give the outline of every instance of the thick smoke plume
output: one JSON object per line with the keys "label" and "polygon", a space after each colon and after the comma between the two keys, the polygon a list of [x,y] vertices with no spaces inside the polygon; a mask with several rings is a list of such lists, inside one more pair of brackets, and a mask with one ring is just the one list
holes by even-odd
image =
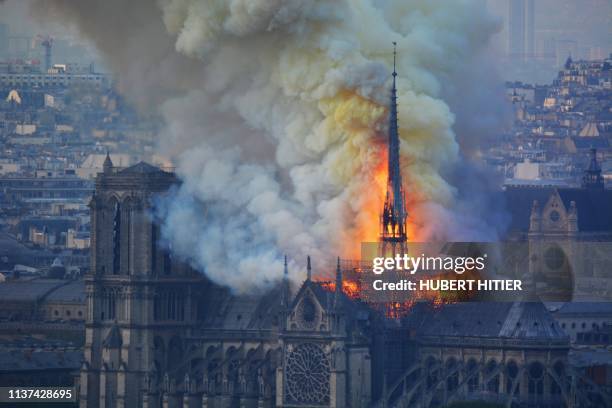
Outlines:
{"label": "thick smoke plume", "polygon": [[[174,0],[43,1],[35,4],[39,14],[57,17],[74,24],[94,41],[120,75],[122,90],[143,106],[157,106],[167,123],[160,137],[160,150],[174,161],[184,184],[160,203],[164,239],[174,252],[187,259],[215,281],[241,291],[264,285],[282,275],[282,254],[301,261],[310,253],[320,271],[338,254],[344,257],[358,257],[360,242],[378,239],[378,216],[385,184],[384,163],[393,40],[398,43],[398,84],[402,166],[410,216],[411,239],[493,239],[496,234],[473,208],[479,197],[460,198],[460,184],[451,185],[446,177],[462,165],[459,139],[453,130],[455,119],[450,99],[461,112],[479,112],[478,102],[491,103],[480,89],[474,98],[469,90],[490,73],[481,55],[497,25],[475,1],[461,0]],[[292,275],[303,274],[303,265],[291,264]]]}

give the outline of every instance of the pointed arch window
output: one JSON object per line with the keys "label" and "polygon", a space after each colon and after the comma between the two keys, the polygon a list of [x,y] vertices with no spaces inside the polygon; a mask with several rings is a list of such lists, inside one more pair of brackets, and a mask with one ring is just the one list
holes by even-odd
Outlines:
{"label": "pointed arch window", "polygon": [[170,248],[167,249],[163,251],[163,269],[164,275],[170,275],[172,272],[172,257],[170,252]]}
{"label": "pointed arch window", "polygon": [[128,199],[125,203],[124,201],[123,210],[121,215],[123,222],[124,226],[124,230],[125,240],[124,245],[125,249],[123,262],[124,264],[124,273],[128,275],[130,274],[131,266],[132,250],[133,230],[133,226],[132,215],[133,217],[134,200]]}
{"label": "pointed arch window", "polygon": [[151,224],[151,273],[154,275],[158,274],[157,273],[157,258],[158,254],[157,247],[157,241],[158,237],[157,228],[156,224],[153,221]]}
{"label": "pointed arch window", "polygon": [[112,240],[113,256],[113,274],[119,274],[121,265],[121,250],[120,246],[121,238],[121,210],[119,202],[116,202],[114,207],[113,226]]}

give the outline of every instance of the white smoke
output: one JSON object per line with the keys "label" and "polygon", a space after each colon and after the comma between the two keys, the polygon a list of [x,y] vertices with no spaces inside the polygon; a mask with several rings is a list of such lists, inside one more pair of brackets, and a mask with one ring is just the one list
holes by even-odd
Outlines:
{"label": "white smoke", "polygon": [[[147,77],[124,85],[136,87],[135,95],[160,94],[154,85],[180,94],[164,91],[160,110],[167,125],[160,136],[160,150],[174,159],[183,185],[160,204],[164,238],[175,253],[189,260],[215,281],[241,291],[264,286],[282,275],[282,254],[298,261],[311,254],[319,270],[337,255],[354,256],[361,240],[377,238],[378,212],[381,198],[375,173],[383,157],[392,60],[391,41],[398,42],[398,86],[402,165],[408,198],[412,239],[456,239],[468,236],[489,238],[495,233],[471,213],[469,203],[457,201],[458,190],[444,179],[460,161],[460,147],[453,129],[455,116],[443,96],[453,93],[453,80],[468,69],[476,73],[469,78],[486,77],[489,65],[479,63],[488,40],[497,27],[475,0],[416,0],[171,0],[123,2],[107,0],[97,18],[123,14],[118,32],[143,41],[132,44],[130,59],[111,47],[122,47],[113,36],[113,20],[108,20],[108,31],[89,28],[85,22],[96,18],[83,2],[51,1],[51,10],[70,18],[95,39],[101,49],[115,56],[120,75],[122,70],[134,77],[145,60]],[[145,10],[147,30],[155,41],[147,39],[125,20],[141,20],[139,9]],[[304,267],[291,264],[292,273],[299,276]],[[155,58],[162,58],[163,64],[155,64]]]}

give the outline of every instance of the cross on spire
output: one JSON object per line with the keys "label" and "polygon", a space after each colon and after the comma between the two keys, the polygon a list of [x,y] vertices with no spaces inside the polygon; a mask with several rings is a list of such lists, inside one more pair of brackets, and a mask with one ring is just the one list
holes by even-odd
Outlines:
{"label": "cross on spire", "polygon": [[393,44],[394,48],[393,53],[393,72],[392,74],[394,78],[394,81],[397,75],[396,68],[396,58],[397,52],[396,48],[397,44],[394,40]]}

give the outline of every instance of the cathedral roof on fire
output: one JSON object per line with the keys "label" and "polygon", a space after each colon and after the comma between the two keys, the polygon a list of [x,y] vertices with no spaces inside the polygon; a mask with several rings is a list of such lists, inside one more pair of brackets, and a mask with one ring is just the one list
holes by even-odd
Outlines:
{"label": "cathedral roof on fire", "polygon": [[437,309],[429,309],[429,315],[417,332],[420,337],[438,336],[449,337],[514,339],[554,341],[567,342],[567,336],[541,302],[536,301],[528,302],[488,302],[484,304],[480,302],[457,303],[445,305]]}
{"label": "cathedral roof on fire", "polygon": [[578,219],[578,228],[580,232],[612,232],[612,195],[612,190],[603,190],[579,188],[567,188],[516,186],[508,186],[504,192],[504,205],[510,217],[509,222],[509,231],[524,232],[529,231],[530,218],[533,202],[537,200],[541,210],[555,191],[557,191],[566,209],[569,209],[572,201],[576,203]]}
{"label": "cathedral roof on fire", "polygon": [[[204,306],[207,310],[206,319],[200,328],[204,332],[212,330],[270,330],[278,327],[279,323],[278,318],[282,307],[279,301],[281,297],[281,289],[280,285],[263,294],[245,295],[233,295],[226,289],[216,287],[208,292]],[[328,310],[333,307],[334,297],[334,292],[324,288],[322,282],[306,281],[292,298],[289,307],[294,309],[307,289],[311,292],[322,307]],[[367,320],[369,316],[367,306],[352,300],[343,293],[341,297],[341,306],[346,314],[352,321]]]}
{"label": "cathedral roof on fire", "polygon": [[[303,284],[290,305],[290,309],[294,309],[300,301],[305,291],[309,291],[313,294],[317,301],[324,309],[329,311],[334,307],[335,297],[335,291],[325,288],[325,285],[330,282],[322,282],[307,280]],[[367,320],[371,309],[366,305],[349,297],[344,292],[340,292],[340,307],[348,316],[356,320]]]}

